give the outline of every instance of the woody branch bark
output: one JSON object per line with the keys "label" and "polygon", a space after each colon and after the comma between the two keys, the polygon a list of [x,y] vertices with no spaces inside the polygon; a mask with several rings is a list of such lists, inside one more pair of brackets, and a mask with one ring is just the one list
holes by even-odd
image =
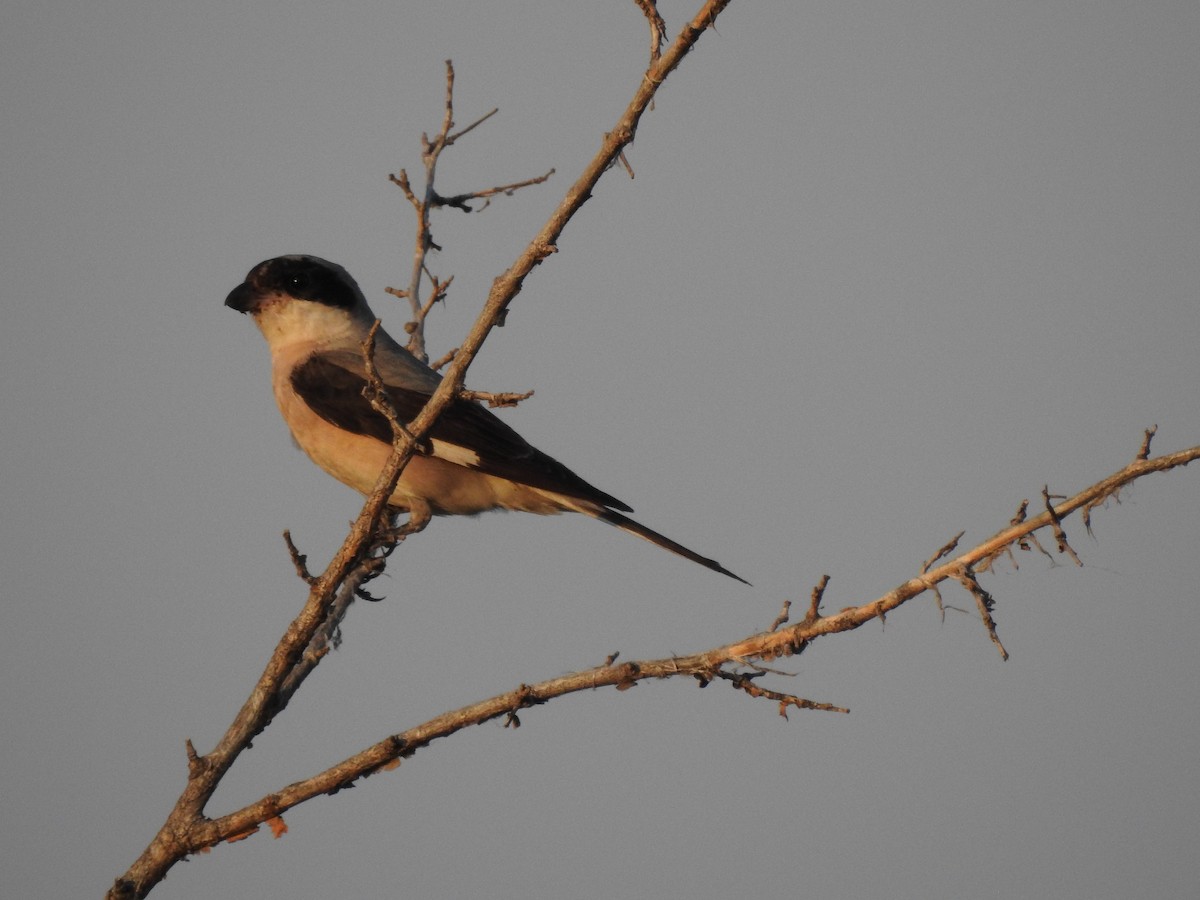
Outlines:
{"label": "woody branch bark", "polygon": [[828,615],[819,614],[820,590],[816,591],[808,615],[797,624],[762,632],[696,654],[616,663],[614,657],[596,667],[517,688],[436,717],[413,728],[392,734],[311,778],[290,785],[222,818],[199,823],[193,835],[206,846],[241,836],[292,807],[320,795],[335,793],[360,778],[393,768],[435,740],[500,717],[514,727],[520,726],[519,713],[567,694],[607,687],[625,690],[644,680],[691,677],[703,686],[721,679],[742,691],[777,703],[781,716],[791,707],[849,712],[844,708],[757,686],[754,679],[770,671],[764,664],[778,658],[799,653],[819,637],[855,630],[947,581],[959,581],[983,564],[1035,533],[1067,518],[1076,510],[1093,509],[1134,481],[1146,475],[1183,466],[1200,457],[1200,446],[1151,459],[1139,459],[1039,515],[1008,527],[944,564],[911,578],[875,600]]}
{"label": "woody branch bark", "polygon": [[[421,413],[406,428],[395,429],[394,449],[373,491],[351,527],[348,536],[324,572],[312,580],[307,601],[274,650],[267,665],[229,729],[211,752],[200,757],[188,741],[188,782],[163,826],[132,866],[116,880],[106,895],[110,900],[145,897],[177,861],[233,834],[226,829],[216,835],[203,811],[225,773],[254,737],[280,712],[311,666],[305,668],[304,655],[327,620],[338,594],[350,578],[364,582],[379,570],[378,553],[387,549],[390,536],[380,529],[389,524],[386,503],[408,461],[443,410],[458,396],[471,363],[534,267],[556,250],[554,244],[572,216],[589,200],[592,188],[633,139],[638,123],[664,79],[673,71],[730,1],[708,0],[663,54],[652,61],[628,106],[595,155],[550,218],[512,267],[495,280],[483,309],[446,372],[443,381]],[[282,803],[258,821],[269,820],[294,803]],[[274,803],[265,803],[259,811],[266,814]]]}

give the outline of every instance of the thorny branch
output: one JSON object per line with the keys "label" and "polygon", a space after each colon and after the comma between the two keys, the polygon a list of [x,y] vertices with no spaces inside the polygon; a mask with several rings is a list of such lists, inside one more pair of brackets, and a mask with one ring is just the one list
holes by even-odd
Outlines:
{"label": "thorny branch", "polygon": [[[616,664],[615,652],[598,667],[519,687],[391,735],[313,777],[297,782],[227,815],[209,820],[204,810],[222,778],[251,740],[268,726],[336,638],[341,613],[355,597],[369,598],[364,586],[381,572],[387,555],[397,542],[425,524],[418,517],[397,529],[386,504],[403,469],[442,410],[461,395],[464,375],[492,328],[496,327],[530,271],[554,251],[558,235],[591,195],[592,188],[630,142],[657,89],[729,1],[709,0],[668,49],[653,61],[628,108],[554,214],[512,267],[494,282],[488,300],[430,402],[412,423],[401,423],[379,387],[369,339],[363,350],[374,387],[370,401],[393,423],[394,450],[343,545],[323,573],[313,577],[304,557],[287,539],[293,565],[310,588],[308,600],[275,649],[262,675],[229,729],[210,753],[202,756],[187,742],[188,782],[171,813],[150,845],[107,894],[111,898],[144,897],[178,860],[218,843],[244,837],[266,822],[277,835],[286,830],[281,814],[306,800],[350,786],[356,780],[394,767],[436,739],[499,717],[516,727],[519,713],[569,693],[609,686],[626,691],[644,680],[691,676],[702,686],[720,680],[745,693],[776,702],[782,715],[791,707],[846,711],[762,686],[756,681],[772,672],[764,663],[800,653],[817,638],[858,628],[948,580],[958,581],[976,596],[986,628],[999,647],[992,611],[995,602],[979,584],[977,577],[1003,555],[1035,547],[1046,555],[1033,532],[1051,527],[1060,553],[1071,553],[1062,522],[1078,509],[1087,524],[1090,512],[1141,476],[1186,465],[1200,456],[1200,447],[1150,459],[1151,430],[1133,463],[1057,505],[1044,489],[1045,512],[1027,519],[1024,509],[1004,530],[951,560],[957,539],[936,553],[918,575],[873,601],[823,616],[820,609],[827,578],[815,589],[805,619],[788,626],[786,606],[770,629],[700,653]],[[452,107],[448,99],[446,123],[430,150],[448,144],[452,136]],[[423,257],[413,265],[417,275],[424,271]],[[417,311],[423,308],[415,292],[410,298]],[[655,5],[647,0],[637,0],[644,11]]]}
{"label": "thorny branch", "polygon": [[[292,562],[311,589],[303,609],[289,626],[233,723],[211,752],[202,756],[187,742],[188,782],[166,821],[141,855],[107,892],[108,899],[145,897],[176,863],[195,852],[279,818],[280,813],[302,799],[289,789],[257,803],[253,814],[209,820],[204,810],[224,775],[250,743],[285,706],[290,695],[324,652],[322,641],[336,640],[336,629],[321,631],[331,620],[338,597],[358,596],[363,585],[382,570],[382,559],[404,532],[395,530],[386,504],[404,467],[443,410],[461,394],[465,373],[492,329],[501,323],[508,307],[532,269],[557,249],[554,243],[572,217],[592,195],[592,189],[633,138],[638,124],[659,86],[726,7],[730,0],[707,0],[664,54],[655,59],[619,120],[548,221],[510,268],[495,280],[484,307],[424,410],[405,427],[396,428],[393,450],[373,490],[331,563],[321,575],[313,578],[302,555],[288,540]],[[417,206],[421,223],[413,264],[409,299],[418,320],[423,307],[417,290],[428,250],[434,247],[426,219],[435,199],[432,173],[441,150],[491,115],[453,134],[453,68],[448,63],[446,112],[437,139],[423,139],[423,156],[429,176],[425,200]],[[388,739],[382,766],[399,758],[407,745]],[[394,179],[413,203],[415,196],[403,172]],[[419,342],[414,351],[424,360],[426,351]],[[424,523],[410,520],[409,531]],[[369,362],[372,349],[363,347]]]}
{"label": "thorny branch", "polygon": [[355,780],[394,766],[436,739],[503,716],[514,726],[519,724],[518,712],[567,694],[609,686],[624,691],[642,681],[683,676],[694,678],[703,687],[718,679],[749,695],[774,701],[783,717],[790,707],[847,712],[844,708],[763,687],[755,681],[768,671],[760,662],[797,654],[818,637],[853,630],[874,619],[881,619],[890,611],[947,580],[964,581],[986,612],[981,612],[991,637],[1006,658],[990,615],[995,601],[979,584],[974,570],[982,561],[994,558],[1005,548],[1019,546],[1031,534],[1085,506],[1095,507],[1130,483],[1150,473],[1166,471],[1200,458],[1200,446],[1151,459],[1139,459],[1054,507],[1052,511],[1008,527],[961,555],[900,585],[875,600],[825,616],[816,613],[827,578],[813,591],[813,602],[804,621],[780,630],[773,622],[772,629],[697,654],[614,664],[618,653],[611,654],[601,666],[521,687],[442,715],[411,729],[392,735],[319,774],[206,825],[205,838],[214,843],[252,828],[265,820],[267,811],[276,816],[309,798],[343,789]]}
{"label": "thorny branch", "polygon": [[[472,212],[471,200],[482,199],[486,208],[492,196],[499,194],[511,195],[521,188],[543,183],[555,172],[553,168],[543,175],[504,185],[445,197],[438,194],[435,187],[437,165],[443,151],[497,113],[494,108],[461,130],[454,132],[454,90],[455,74],[452,61],[446,60],[446,88],[443,119],[440,130],[431,141],[427,134],[422,134],[422,159],[425,171],[425,188],[421,198],[415,194],[405,170],[389,176],[389,180],[400,188],[416,213],[417,223],[413,260],[408,287],[404,289],[387,288],[388,293],[409,300],[412,316],[405,328],[410,337],[406,348],[423,362],[429,362],[425,344],[424,323],[432,308],[444,299],[453,276],[442,282],[428,270],[426,263],[429,251],[441,248],[433,241],[431,211],[445,207]],[[429,277],[431,285],[429,300],[421,301],[421,284],[423,277]]]}
{"label": "thorny branch", "polygon": [[521,401],[531,398],[535,392],[531,390],[523,393],[503,392],[498,393],[468,390],[463,390],[460,395],[463,399],[488,403],[489,407],[496,408],[517,406]]}
{"label": "thorny branch", "polygon": [[[1037,530],[1061,524],[1073,511],[1097,506],[1140,477],[1183,466],[1200,457],[1200,446],[1155,458],[1139,459],[1034,518],[1010,525],[968,551],[914,577],[875,600],[823,616],[819,608],[827,577],[814,589],[808,615],[801,622],[781,629],[778,617],[769,630],[700,653],[616,664],[617,653],[611,654],[600,666],[512,690],[439,716],[413,728],[389,736],[311,778],[298,782],[218,819],[196,818],[187,831],[191,851],[252,833],[261,823],[279,820],[273,827],[282,829],[282,812],[319,795],[336,793],[359,779],[394,767],[436,739],[502,716],[511,727],[520,727],[519,712],[567,694],[609,686],[624,691],[643,681],[685,676],[694,678],[702,688],[718,679],[751,696],[771,700],[785,718],[789,707],[849,712],[833,704],[811,700],[758,685],[757,679],[772,671],[763,664],[779,657],[797,655],[819,637],[853,630],[949,580],[959,581],[976,597],[987,631],[1006,659],[991,613],[995,605],[992,596],[978,584],[977,569],[1012,547],[1029,549],[1026,541]],[[203,764],[191,750],[193,765]]]}
{"label": "thorny branch", "polygon": [[642,11],[647,20],[650,36],[650,65],[653,66],[661,56],[662,48],[665,38],[666,24],[656,7],[656,0],[633,0]]}

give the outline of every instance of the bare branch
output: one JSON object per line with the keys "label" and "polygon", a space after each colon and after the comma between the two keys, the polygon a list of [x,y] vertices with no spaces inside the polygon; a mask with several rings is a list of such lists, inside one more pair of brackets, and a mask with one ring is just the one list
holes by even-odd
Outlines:
{"label": "bare branch", "polygon": [[804,621],[809,624],[816,621],[819,617],[819,611],[824,593],[830,580],[830,576],[824,573],[819,582],[814,587],[811,593],[810,605]]}
{"label": "bare branch", "polygon": [[316,581],[316,577],[312,575],[307,568],[307,556],[301,553],[293,542],[290,530],[284,530],[283,536],[292,561],[298,576],[310,586]]}
{"label": "bare branch", "polygon": [[727,648],[733,657],[769,659],[794,654],[799,645],[823,635],[851,630],[874,618],[879,618],[916,596],[949,579],[958,580],[959,573],[994,555],[1003,548],[1033,538],[1033,532],[1060,522],[1071,513],[1101,498],[1111,496],[1124,486],[1150,473],[1169,471],[1200,458],[1200,445],[1179,452],[1141,461],[1137,460],[1039,515],[1018,524],[1011,525],[959,556],[896,587],[873,602],[845,609],[835,614],[823,616],[810,625],[801,624],[772,633],[754,636]]}
{"label": "bare branch", "polygon": [[430,367],[435,371],[439,371],[454,359],[458,352],[459,348],[455,347],[450,350],[439,359],[430,363]]}
{"label": "bare branch", "polygon": [[656,7],[656,0],[634,0],[637,6],[641,9],[647,20],[650,32],[650,63],[651,67],[660,58],[666,30],[666,24]]}
{"label": "bare branch", "polygon": [[[700,653],[616,664],[615,652],[601,666],[516,688],[392,735],[312,777],[287,786],[225,816],[209,819],[204,812],[219,782],[254,737],[267,727],[338,637],[338,623],[355,598],[371,599],[364,586],[382,571],[388,554],[405,535],[422,527],[430,511],[413,508],[406,524],[398,529],[388,505],[402,471],[444,409],[462,395],[465,374],[492,329],[498,326],[529,273],[553,252],[566,223],[586,203],[599,179],[623,155],[658,87],[725,7],[729,0],[708,0],[671,45],[653,60],[628,107],[553,214],[513,265],[494,281],[487,301],[430,401],[411,423],[400,422],[373,361],[374,329],[363,348],[370,402],[393,426],[393,451],[346,539],[324,572],[313,577],[303,556],[287,538],[294,567],[311,587],[304,608],[289,626],[233,723],[210,753],[200,756],[189,741],[186,746],[187,785],[157,836],[109,892],[109,898],[144,897],[178,860],[207,847],[250,834],[265,823],[281,834],[284,812],[312,797],[335,792],[377,772],[389,770],[435,740],[480,723],[502,718],[511,728],[521,725],[520,713],[565,694],[610,686],[622,692],[648,679],[692,677],[703,687],[720,678],[747,695],[777,703],[782,715],[792,708],[847,710],[763,687],[757,680],[773,673],[763,663],[800,653],[817,638],[853,630],[951,579],[973,593],[990,636],[1005,657],[991,614],[995,601],[979,583],[977,574],[1001,555],[1035,547],[1045,553],[1034,532],[1052,528],[1060,550],[1078,560],[1061,524],[1074,510],[1090,511],[1139,477],[1185,465],[1200,457],[1200,447],[1150,459],[1150,430],[1136,459],[1116,473],[1058,504],[1044,488],[1044,512],[1026,520],[1025,509],[999,533],[950,560],[958,542],[947,544],[916,575],[875,600],[824,616],[819,612],[827,577],[815,588],[805,620],[788,624],[788,604],[770,629]],[[423,139],[429,179],[424,200],[417,198],[403,171],[394,179],[418,209],[429,213],[433,170],[439,151],[478,124],[453,134],[453,68],[447,63],[447,96],[443,128],[434,140]],[[426,222],[419,234],[411,286],[401,293],[411,303],[418,327],[438,296],[422,304],[418,290],[426,252],[434,245]],[[658,13],[652,0],[636,0],[645,14]]]}
{"label": "bare branch", "polygon": [[[145,897],[175,863],[202,848],[251,829],[290,808],[287,791],[259,804],[254,816],[241,816],[237,826],[214,830],[214,823],[231,819],[207,820],[204,810],[225,773],[251,741],[284,708],[288,694],[312,668],[301,661],[306,649],[322,652],[314,640],[329,617],[339,591],[356,570],[379,573],[378,553],[386,554],[385,546],[427,522],[428,510],[413,509],[403,529],[391,529],[386,506],[402,470],[443,410],[459,396],[467,370],[491,330],[502,322],[508,306],[533,268],[556,249],[553,244],[575,212],[586,202],[599,179],[633,137],[639,120],[661,84],[730,1],[708,0],[667,51],[647,71],[627,109],[552,216],[511,268],[494,282],[486,304],[430,401],[412,422],[398,428],[394,411],[390,418],[395,436],[393,451],[347,537],[325,571],[312,582],[305,606],[288,628],[247,700],[215,748],[203,757],[190,752],[188,782],[162,827],[141,855],[107,892],[110,899]],[[447,62],[447,96],[443,126],[435,141],[423,140],[427,176],[426,200],[416,203],[420,224],[407,296],[416,319],[422,310],[419,288],[426,253],[433,245],[427,218],[437,156],[453,135],[453,66]],[[388,408],[368,347],[363,347],[374,386],[372,404]],[[426,358],[420,326],[410,336],[410,350],[422,360]],[[393,763],[406,749],[404,745],[388,741],[389,750],[376,766]],[[413,204],[416,198],[404,172],[393,178]],[[510,701],[504,712],[515,709]]]}
{"label": "bare branch", "polygon": [[[791,707],[848,712],[845,708],[762,687],[755,680],[770,670],[753,660],[765,661],[797,654],[818,637],[851,631],[883,615],[944,581],[959,581],[975,596],[990,637],[1005,659],[1008,654],[998,639],[991,615],[995,600],[980,584],[971,567],[977,562],[994,557],[999,546],[1014,544],[1031,536],[1034,531],[1053,526],[1084,505],[1150,473],[1170,470],[1200,458],[1200,446],[1153,459],[1137,460],[1035,518],[1008,527],[954,559],[917,576],[871,602],[845,608],[834,615],[820,616],[814,613],[825,578],[814,592],[814,604],[805,620],[781,630],[769,630],[700,653],[615,664],[617,654],[610,655],[601,666],[530,684],[436,717],[416,727],[396,733],[308,779],[290,785],[220,819],[198,821],[191,832],[196,847],[209,846],[247,832],[269,818],[320,794],[332,793],[407,758],[435,740],[471,726],[503,717],[510,727],[520,727],[519,712],[567,694],[609,686],[624,691],[643,680],[694,677],[702,687],[720,678],[748,695],[776,702],[782,715]],[[755,672],[738,671],[749,664]]]}
{"label": "bare branch", "polygon": [[728,4],[729,0],[707,0],[701,9],[684,28],[664,54],[648,69],[637,91],[614,128],[605,134],[601,147],[544,226],[510,268],[495,280],[484,308],[447,371],[441,390],[451,393],[461,390],[466,371],[487,336],[499,322],[529,273],[548,256],[556,251],[556,241],[570,219],[591,198],[593,189],[606,170],[633,139],[639,122],[662,81],[673,71]]}
{"label": "bare branch", "polygon": [[973,572],[965,566],[957,576],[959,581],[975,597],[980,615],[991,640],[997,647],[1003,660],[1007,660],[1009,656],[998,636],[995,623],[991,614],[995,605],[994,598],[981,586]]}
{"label": "bare branch", "polygon": [[1074,550],[1070,545],[1064,530],[1062,529],[1060,520],[1056,513],[1052,502],[1052,498],[1048,491],[1048,487],[1044,486],[1042,492],[1044,505],[1050,520],[1051,527],[1056,539],[1059,553],[1067,553],[1079,567],[1082,563]]}
{"label": "bare branch", "polygon": [[1145,430],[1142,444],[1135,458],[1138,460],[1145,460],[1149,458],[1151,442],[1157,431],[1157,425],[1154,425]]}
{"label": "bare branch", "polygon": [[778,705],[778,714],[785,719],[789,718],[787,712],[789,707],[826,711],[832,711],[848,714],[851,710],[830,704],[808,700],[792,694],[785,693],[762,687],[753,680],[759,675],[752,673],[731,673],[717,670],[716,676],[731,683],[733,687],[744,692],[752,697],[775,701]]}
{"label": "bare branch", "polygon": [[461,398],[467,400],[485,402],[492,408],[512,407],[533,396],[535,392],[531,390],[523,393],[505,392],[500,393],[469,390],[465,390],[460,393]]}
{"label": "bare branch", "polygon": [[618,156],[617,161],[625,171],[630,180],[634,180],[636,176],[631,164],[623,150]]}
{"label": "bare branch", "polygon": [[487,199],[498,194],[510,196],[519,189],[544,183],[555,173],[556,169],[552,168],[543,175],[508,184],[466,193],[459,194],[449,197],[435,196],[433,200],[434,206],[455,208],[467,212],[474,211],[468,202],[477,199]]}
{"label": "bare branch", "polygon": [[961,531],[944,545],[929,559],[924,564],[921,569],[922,573],[927,572],[932,564],[938,560],[947,557],[957,546],[959,541],[964,535],[966,531]]}
{"label": "bare branch", "polygon": [[[961,531],[942,547],[922,565],[921,573],[927,572],[932,564],[938,560],[947,557],[957,546],[958,542],[966,532]],[[937,607],[942,618],[944,621],[945,608],[939,587],[934,585],[932,589]],[[990,565],[990,559],[984,565]]]}
{"label": "bare branch", "polygon": [[[553,173],[553,168],[545,175],[497,187],[445,197],[438,194],[435,186],[437,165],[443,151],[497,113],[495,107],[461,130],[454,132],[454,93],[455,73],[452,61],[446,60],[446,86],[443,120],[438,132],[432,140],[426,134],[422,134],[422,160],[425,171],[425,188],[420,198],[412,188],[405,169],[388,178],[400,188],[416,214],[417,226],[409,284],[405,289],[388,288],[389,293],[409,301],[411,318],[404,328],[410,337],[406,349],[423,362],[428,361],[425,339],[424,325],[429,312],[443,297],[452,277],[442,284],[429,272],[426,262],[429,251],[440,249],[433,239],[431,213],[435,209],[449,207],[471,212],[470,200],[483,198],[485,208],[496,194],[510,195],[520,188],[545,182]],[[421,302],[421,281],[426,275],[431,280],[431,296],[427,302]]]}
{"label": "bare branch", "polygon": [[[444,146],[451,146],[461,137],[465,135],[498,113],[498,108],[494,108],[461,130],[453,134],[446,136],[444,140]],[[452,92],[448,90],[447,104],[449,110],[452,99]],[[452,71],[451,62],[447,59],[447,65]]]}

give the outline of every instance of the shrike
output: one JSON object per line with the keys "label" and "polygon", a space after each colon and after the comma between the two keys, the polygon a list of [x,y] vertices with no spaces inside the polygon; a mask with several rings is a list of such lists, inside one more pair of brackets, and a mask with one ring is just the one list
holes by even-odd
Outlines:
{"label": "shrike", "polygon": [[[354,279],[341,267],[314,256],[294,255],[269,259],[255,266],[225,300],[227,306],[252,316],[270,346],[274,396],[297,444],[318,465],[342,483],[369,495],[392,449],[391,424],[362,395],[367,382],[361,346],[376,319]],[[445,410],[402,473],[388,506],[407,512],[415,523],[425,524],[432,515],[473,515],[496,508],[552,515],[570,510],[596,518],[736,580],[745,581],[720,565],[623,515],[632,508],[586,482],[560,463],[536,449],[487,409],[473,401],[457,400]],[[412,420],[438,385],[441,377],[380,330],[377,335],[374,362],[401,421]]]}

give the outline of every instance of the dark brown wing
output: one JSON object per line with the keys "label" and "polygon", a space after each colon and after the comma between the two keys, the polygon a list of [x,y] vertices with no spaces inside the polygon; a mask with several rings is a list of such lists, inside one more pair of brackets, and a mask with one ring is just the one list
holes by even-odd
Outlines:
{"label": "dark brown wing", "polygon": [[[439,417],[428,437],[469,451],[477,460],[471,468],[518,483],[592,502],[610,509],[632,511],[629,506],[589,484],[565,466],[530,445],[520,435],[484,407],[475,402],[456,400]],[[376,412],[362,393],[366,385],[361,358],[355,362],[354,353],[339,352],[335,354],[315,354],[294,370],[290,379],[295,392],[322,419],[343,430],[372,437],[384,443],[392,444],[392,429],[384,416]],[[408,422],[415,418],[428,400],[430,394],[391,383],[388,369],[380,368],[390,398],[401,421]],[[464,464],[457,456],[452,462]]]}

